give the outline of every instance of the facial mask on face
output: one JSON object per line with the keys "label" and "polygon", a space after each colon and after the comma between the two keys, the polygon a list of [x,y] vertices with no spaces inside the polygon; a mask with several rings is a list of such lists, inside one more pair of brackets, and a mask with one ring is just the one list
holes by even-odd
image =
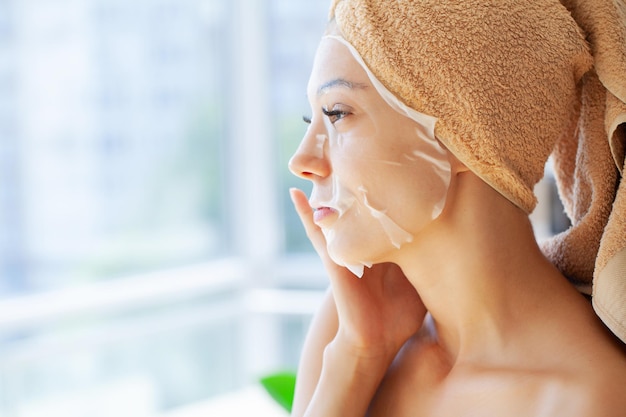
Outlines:
{"label": "facial mask on face", "polygon": [[[416,122],[418,126],[415,130],[415,147],[403,155],[405,160],[372,160],[372,164],[381,164],[400,167],[412,164],[427,164],[431,170],[440,180],[441,185],[437,185],[436,194],[442,196],[432,204],[431,220],[437,218],[441,213],[445,204],[451,176],[451,169],[447,151],[440,144],[435,137],[434,130],[437,118],[416,111],[408,107],[393,95],[370,71],[357,51],[342,37],[334,35],[329,35],[324,38],[334,39],[346,46],[360,66],[364,69],[374,87],[387,104],[394,110]],[[413,235],[397,224],[387,213],[385,208],[379,206],[380,202],[376,202],[376,195],[369,195],[368,184],[363,184],[355,190],[356,194],[343,185],[340,178],[332,173],[332,199],[328,201],[311,201],[312,205],[317,207],[326,206],[337,209],[340,218],[354,206],[358,203],[365,208],[365,214],[376,220],[388,238],[390,244],[399,249],[405,244],[413,241]],[[332,228],[323,228],[331,258],[339,265],[343,266],[359,277],[363,275],[364,267],[371,267],[373,262],[368,260],[348,261],[331,249],[332,243],[336,237],[336,231]],[[318,145],[320,156],[324,157],[324,147],[330,139],[325,135],[317,135]],[[331,146],[342,147],[341,141],[339,140]]]}
{"label": "facial mask on face", "polygon": [[327,140],[328,139],[326,135],[322,134],[319,134],[315,136],[317,141],[316,148],[316,152],[315,157],[319,159],[323,159],[324,155],[324,146]]}
{"label": "facial mask on face", "polygon": [[379,210],[371,206],[367,198],[367,190],[363,187],[359,187],[359,191],[363,192],[363,201],[365,206],[369,209],[371,216],[379,220],[380,224],[394,246],[399,249],[404,243],[409,243],[413,240],[413,236],[411,234],[404,230],[388,217],[383,210]]}

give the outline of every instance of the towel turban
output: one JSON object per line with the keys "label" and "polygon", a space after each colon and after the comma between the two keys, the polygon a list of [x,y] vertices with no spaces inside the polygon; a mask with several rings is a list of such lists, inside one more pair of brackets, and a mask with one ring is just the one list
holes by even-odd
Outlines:
{"label": "towel turban", "polygon": [[543,177],[546,161],[552,154],[560,197],[573,226],[542,244],[543,252],[580,291],[593,295],[593,305],[598,315],[617,336],[626,342],[626,184],[620,182],[626,144],[626,4],[622,0],[390,0],[334,0],[329,15],[345,39],[357,50],[372,73],[394,94],[409,107],[438,119],[435,129],[436,137],[472,171],[522,210],[531,213],[537,201],[533,191],[535,184]]}

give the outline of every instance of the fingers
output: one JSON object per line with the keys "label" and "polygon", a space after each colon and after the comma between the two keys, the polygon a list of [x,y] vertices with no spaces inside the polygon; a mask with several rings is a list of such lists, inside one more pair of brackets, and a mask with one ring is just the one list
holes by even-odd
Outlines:
{"label": "fingers", "polygon": [[304,227],[307,236],[312,243],[316,251],[320,257],[327,271],[332,282],[338,277],[344,274],[353,275],[348,270],[337,265],[330,257],[327,250],[325,237],[321,229],[313,222],[313,211],[304,192],[298,189],[292,188],[290,194],[292,201]]}
{"label": "fingers", "polygon": [[321,229],[313,222],[313,211],[304,192],[295,188],[290,188],[290,193],[291,199],[305,229],[307,236],[314,246],[317,252],[321,255],[325,252],[326,242]]}
{"label": "fingers", "polygon": [[308,200],[304,192],[296,188],[290,188],[289,190],[291,199],[295,207],[298,214],[305,225],[309,220],[312,224],[312,215],[313,211],[308,202]]}

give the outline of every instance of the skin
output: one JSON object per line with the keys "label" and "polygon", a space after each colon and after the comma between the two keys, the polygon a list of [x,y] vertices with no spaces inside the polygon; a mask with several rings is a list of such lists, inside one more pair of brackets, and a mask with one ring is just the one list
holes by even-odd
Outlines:
{"label": "skin", "polygon": [[[333,172],[358,176],[373,172],[387,186],[379,191],[391,193],[387,211],[392,219],[414,233],[412,242],[396,247],[359,245],[367,229],[376,240],[385,235],[365,216],[342,219],[332,215],[315,224],[313,210],[302,190],[291,190],[291,196],[308,236],[323,261],[332,285],[312,324],[304,346],[292,416],[554,416],[620,416],[626,408],[626,355],[622,345],[606,330],[587,302],[540,253],[527,215],[450,156],[452,176],[443,213],[423,226],[419,199],[413,200],[411,181],[390,181],[388,172],[357,158],[339,158],[336,153],[316,151],[313,144],[320,133],[329,136],[338,128],[372,141],[368,123],[378,123],[385,106],[372,106],[378,96],[349,52],[335,41],[323,40],[319,47],[307,92],[313,112],[310,127],[289,166],[293,173],[313,182],[313,195],[324,191]],[[376,263],[359,279],[331,259],[321,226],[336,229],[335,252],[352,256],[364,251]],[[341,88],[341,103],[348,103],[352,111],[333,124],[322,111],[333,89],[317,95],[318,87],[338,77],[366,86],[358,89]],[[397,129],[403,130],[402,119],[393,121]],[[386,146],[395,147],[391,133]],[[368,179],[362,175],[355,183]]]}
{"label": "skin", "polygon": [[[369,264],[378,262],[406,242],[433,218],[433,208],[446,197],[447,185],[432,163],[424,163],[423,155],[447,159],[445,151],[436,143],[439,154],[432,152],[433,145],[420,138],[421,126],[391,108],[370,83],[367,75],[349,54],[336,54],[335,51],[345,52],[346,48],[334,39],[324,39],[321,60],[334,60],[334,67],[319,66],[315,78],[311,78],[308,89],[308,96],[317,101],[318,112],[314,112],[309,130],[298,151],[298,155],[309,155],[314,166],[320,174],[310,199],[311,206],[329,208],[330,213],[316,223],[325,231],[327,248],[331,257],[339,264]],[[400,195],[387,185],[396,184],[404,190]],[[390,232],[389,224],[393,224],[394,234]],[[379,217],[372,215],[373,209]]]}

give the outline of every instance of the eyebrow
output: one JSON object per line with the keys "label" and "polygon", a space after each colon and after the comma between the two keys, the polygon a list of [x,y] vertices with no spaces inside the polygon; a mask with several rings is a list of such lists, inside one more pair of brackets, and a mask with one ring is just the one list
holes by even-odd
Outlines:
{"label": "eyebrow", "polygon": [[317,93],[318,97],[325,93],[330,89],[340,87],[351,89],[363,89],[367,88],[367,85],[362,83],[355,83],[342,78],[338,78],[329,81],[323,84],[318,88]]}

